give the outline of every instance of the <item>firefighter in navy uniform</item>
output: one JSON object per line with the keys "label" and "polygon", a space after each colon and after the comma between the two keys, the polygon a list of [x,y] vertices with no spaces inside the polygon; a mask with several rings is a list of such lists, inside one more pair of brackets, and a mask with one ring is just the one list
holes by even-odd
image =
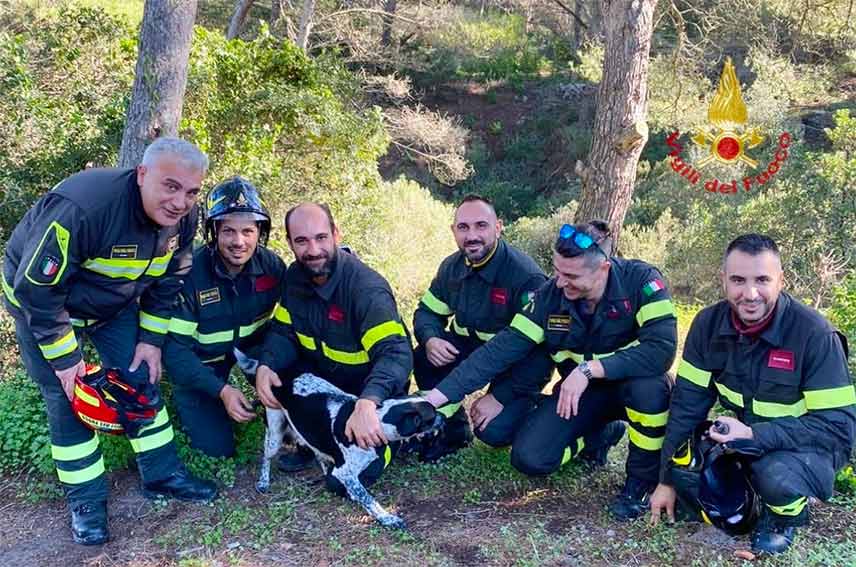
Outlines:
{"label": "firefighter in navy uniform", "polygon": [[832,494],[835,471],[848,462],[856,434],[856,396],[846,363],[846,340],[823,317],[782,290],[783,276],[778,248],[772,238],[750,233],[733,240],[726,250],[722,275],[726,299],[702,310],[695,318],[688,334],[672,400],[662,455],[660,484],[651,499],[652,521],[657,522],[664,508],[673,519],[677,488],[686,503],[687,487],[679,486],[674,471],[676,452],[690,437],[695,427],[706,419],[717,398],[725,409],[735,412],[736,417],[719,416],[716,420],[727,427],[727,434],[711,429],[709,435],[717,443],[748,445],[762,456],[750,461],[750,481],[764,505],[750,541],[755,552],[779,553],[787,549],[794,539],[795,528],[808,522],[808,497],[827,500]]}
{"label": "firefighter in navy uniform", "polygon": [[[67,178],[36,202],[15,228],[7,244],[1,279],[6,306],[13,316],[23,361],[45,400],[50,430],[52,454],[71,509],[73,538],[78,544],[101,544],[109,538],[106,510],[107,486],[97,435],[74,416],[71,405],[76,378],[86,374],[78,336],[86,334],[94,344],[103,366],[118,368],[129,385],[139,387],[148,380],[154,384],[160,377],[160,348],[166,335],[173,302],[190,267],[192,242],[196,227],[196,196],[207,169],[207,157],[190,143],[173,138],[159,138],[148,147],[137,169],[89,169]],[[167,411],[159,404],[156,420],[129,437],[137,458],[146,497],[164,495],[193,500],[209,500],[216,496],[216,486],[188,475],[177,457]]]}
{"label": "firefighter in navy uniform", "polygon": [[[362,447],[380,447],[387,444],[376,410],[378,404],[390,397],[406,394],[413,362],[410,342],[402,322],[390,287],[386,280],[352,254],[338,248],[339,233],[329,209],[323,205],[304,203],[289,210],[285,218],[287,238],[296,260],[287,270],[283,296],[275,312],[271,330],[266,334],[264,349],[256,376],[256,386],[260,399],[267,407],[281,408],[270,387],[279,387],[304,372],[312,372],[358,398],[354,410],[345,427],[345,436]],[[369,474],[377,479],[385,463],[382,457]],[[306,456],[294,452],[294,461],[306,460]],[[372,481],[361,475],[361,480]]]}
{"label": "firefighter in navy uniform", "polygon": [[[414,353],[414,374],[418,387],[424,391],[432,389],[468,356],[510,323],[515,314],[532,299],[534,293],[547,279],[540,267],[527,255],[501,239],[502,224],[489,200],[470,194],[457,207],[451,228],[459,250],[444,260],[414,313],[414,333],[419,344]],[[508,446],[526,414],[533,408],[555,367],[543,345],[492,380],[487,392],[472,404],[470,412],[477,437],[487,444],[496,447]],[[466,413],[459,402],[440,408],[449,418],[440,436],[431,438],[422,448],[421,459],[431,462],[468,444],[472,436]]]}
{"label": "firefighter in navy uniform", "polygon": [[221,183],[211,190],[206,200],[205,229],[207,244],[194,252],[191,274],[186,281],[170,323],[170,332],[164,347],[164,366],[174,387],[173,395],[182,426],[188,434],[192,446],[213,457],[229,457],[235,454],[233,422],[247,422],[256,416],[240,389],[228,383],[229,372],[235,363],[234,347],[257,359],[269,320],[281,295],[286,265],[276,254],[265,247],[271,226],[270,217],[256,188],[246,179],[235,177]]}
{"label": "firefighter in navy uniform", "polygon": [[610,512],[618,519],[636,518],[647,510],[647,499],[658,480],[659,458],[667,416],[670,383],[666,374],[676,350],[676,320],[674,308],[659,271],[644,262],[608,257],[599,244],[608,245],[605,225],[591,224],[561,227],[553,257],[555,276],[537,291],[533,300],[516,315],[509,326],[475,352],[425,397],[436,406],[458,400],[529,354],[538,345],[545,344],[564,379],[554,387],[553,393],[528,414],[512,443],[511,464],[526,475],[547,475],[581,452],[586,436],[602,431],[610,422],[620,419],[628,422],[629,450],[625,488],[610,505]]}

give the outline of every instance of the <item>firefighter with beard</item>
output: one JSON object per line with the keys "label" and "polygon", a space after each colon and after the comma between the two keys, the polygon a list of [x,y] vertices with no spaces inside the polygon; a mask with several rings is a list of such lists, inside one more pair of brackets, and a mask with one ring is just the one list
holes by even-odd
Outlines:
{"label": "firefighter with beard", "polygon": [[234,347],[251,356],[257,356],[275,306],[279,300],[285,269],[284,262],[272,251],[265,247],[271,227],[269,214],[256,187],[246,179],[235,177],[222,182],[211,190],[206,201],[205,233],[208,243],[195,251],[191,272],[179,297],[179,303],[171,318],[168,337],[164,349],[165,368],[174,387],[173,396],[183,428],[188,434],[192,446],[213,457],[231,457],[235,452],[233,422],[244,423],[256,417],[249,402],[239,388],[228,383],[229,372],[235,363]]}
{"label": "firefighter with beard", "polygon": [[717,400],[737,417],[718,416],[719,428],[711,427],[708,435],[714,442],[751,449],[757,457],[748,461],[750,483],[763,503],[760,520],[755,526],[751,541],[754,552],[779,553],[788,549],[794,538],[796,528],[809,522],[809,497],[828,500],[832,495],[835,472],[848,462],[856,436],[856,396],[847,365],[847,341],[822,315],[782,290],[784,283],[780,254],[776,243],[766,235],[745,234],[732,241],[725,251],[721,274],[725,299],[700,311],[694,319],[686,339],[683,356],[672,398],[661,458],[660,482],[650,501],[653,523],[657,523],[663,510],[673,519],[677,492],[684,502],[692,502],[690,483],[682,487],[673,471],[682,459],[676,453],[705,419]]}
{"label": "firefighter with beard", "polygon": [[[256,388],[260,399],[267,407],[281,408],[271,388],[280,387],[304,372],[311,372],[358,398],[353,412],[346,424],[345,435],[361,447],[379,447],[387,443],[375,408],[387,398],[406,394],[413,363],[410,342],[390,287],[383,277],[360,261],[356,256],[338,247],[341,237],[329,208],[323,204],[303,203],[289,210],[284,218],[287,240],[296,260],[286,271],[284,291],[267,335],[256,376]],[[311,454],[295,452],[285,454],[280,462],[294,468],[311,460]]]}

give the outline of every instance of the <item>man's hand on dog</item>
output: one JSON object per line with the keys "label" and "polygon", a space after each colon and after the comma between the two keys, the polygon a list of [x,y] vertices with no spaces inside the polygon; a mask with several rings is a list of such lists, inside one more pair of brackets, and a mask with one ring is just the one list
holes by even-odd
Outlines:
{"label": "man's hand on dog", "polygon": [[365,449],[384,445],[388,443],[383,431],[380,421],[377,414],[377,406],[374,401],[367,399],[358,399],[351,415],[346,423],[345,432],[346,437],[352,442],[354,442],[361,448]]}
{"label": "man's hand on dog", "polygon": [[484,431],[487,426],[495,417],[501,413],[504,407],[492,394],[488,393],[477,400],[470,408],[470,415],[473,426],[480,431]]}
{"label": "man's hand on dog", "polygon": [[438,337],[432,337],[425,342],[426,356],[430,363],[436,367],[440,367],[448,364],[454,361],[459,353],[458,349],[450,342]]}
{"label": "man's hand on dog", "polygon": [[227,384],[221,390],[219,395],[229,416],[236,422],[247,422],[251,420],[255,417],[255,413],[251,411],[251,404],[240,390]]}
{"label": "man's hand on dog", "polygon": [[272,386],[283,386],[277,374],[271,369],[265,365],[260,365],[256,372],[255,385],[259,398],[266,407],[273,409],[282,409],[282,407],[272,392]]}

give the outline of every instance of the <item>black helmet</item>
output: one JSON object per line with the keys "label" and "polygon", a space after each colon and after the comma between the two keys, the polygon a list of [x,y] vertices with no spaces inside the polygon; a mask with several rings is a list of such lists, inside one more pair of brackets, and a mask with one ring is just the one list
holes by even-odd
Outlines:
{"label": "black helmet", "polygon": [[736,440],[728,443],[716,445],[707,452],[699,481],[698,500],[707,521],[730,534],[735,535],[749,533],[760,515],[761,501],[750,481],[749,460],[746,456],[758,456],[752,450],[742,451],[740,441]]}
{"label": "black helmet", "polygon": [[269,234],[271,226],[270,216],[255,186],[244,178],[237,176],[226,180],[212,188],[207,197],[205,211],[205,238],[210,243],[216,239],[214,221],[223,219],[231,214],[242,213],[247,215],[259,224],[260,242],[265,245]]}

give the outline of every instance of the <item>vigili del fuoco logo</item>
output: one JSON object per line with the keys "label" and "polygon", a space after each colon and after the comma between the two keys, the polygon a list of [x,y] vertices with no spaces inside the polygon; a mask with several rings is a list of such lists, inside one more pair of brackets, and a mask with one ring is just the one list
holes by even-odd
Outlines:
{"label": "vigili del fuoco logo", "polygon": [[[707,151],[708,155],[695,163],[684,161],[680,156],[684,148],[678,141],[681,132],[675,131],[667,136],[666,143],[672,149],[669,154],[671,168],[691,185],[697,185],[702,179],[701,169],[715,161],[728,165],[738,166],[745,165],[757,170],[759,163],[752,155],[751,151],[763,143],[765,138],[756,128],[746,126],[748,115],[734,67],[729,56],[725,62],[716,93],[708,110],[709,126],[701,127],[691,138],[693,143]],[[703,183],[704,190],[713,193],[737,193],[740,188],[748,192],[753,186],[757,188],[771,181],[788,157],[788,149],[793,139],[787,131],[779,136],[775,152],[766,168],[755,174],[745,176],[740,180],[722,181],[716,178],[710,178]]]}

